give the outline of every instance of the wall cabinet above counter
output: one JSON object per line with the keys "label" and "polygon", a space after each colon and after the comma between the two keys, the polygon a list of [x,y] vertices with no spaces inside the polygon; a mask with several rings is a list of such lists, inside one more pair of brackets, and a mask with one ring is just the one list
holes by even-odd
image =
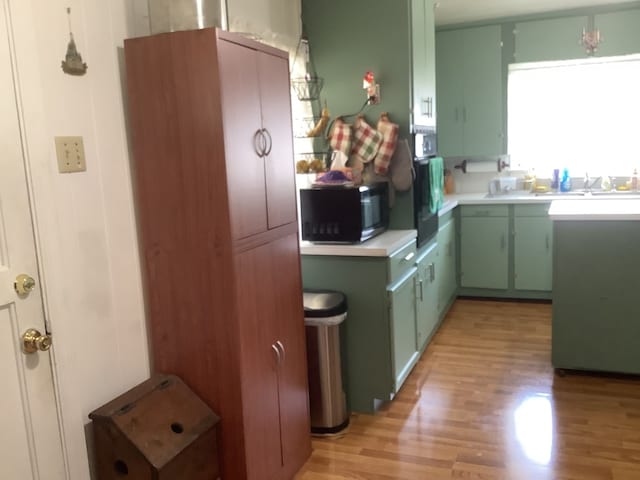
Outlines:
{"label": "wall cabinet above counter", "polygon": [[444,156],[463,156],[498,155],[504,152],[502,44],[500,26],[480,27],[438,32],[436,36],[436,79],[438,106],[438,152]]}

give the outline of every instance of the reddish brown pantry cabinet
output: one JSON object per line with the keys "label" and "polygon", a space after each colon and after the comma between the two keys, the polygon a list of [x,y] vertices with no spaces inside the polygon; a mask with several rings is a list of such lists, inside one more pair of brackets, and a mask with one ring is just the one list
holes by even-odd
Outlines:
{"label": "reddish brown pantry cabinet", "polygon": [[177,374],[221,417],[219,446],[224,480],[290,480],[310,455],[309,420],[301,279],[296,215],[293,150],[287,53],[214,28],[154,35],[125,41],[129,115],[133,152],[133,169],[153,367],[155,371]]}

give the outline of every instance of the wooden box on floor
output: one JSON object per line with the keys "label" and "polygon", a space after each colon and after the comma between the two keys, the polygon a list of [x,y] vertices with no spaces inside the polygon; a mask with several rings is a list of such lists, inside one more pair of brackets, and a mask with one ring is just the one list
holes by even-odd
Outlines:
{"label": "wooden box on floor", "polygon": [[139,480],[216,480],[220,477],[217,447],[217,427],[219,420],[216,414],[176,376],[156,374],[151,378],[96,410],[89,415],[93,422],[96,464],[98,480],[120,479],[124,477]]}

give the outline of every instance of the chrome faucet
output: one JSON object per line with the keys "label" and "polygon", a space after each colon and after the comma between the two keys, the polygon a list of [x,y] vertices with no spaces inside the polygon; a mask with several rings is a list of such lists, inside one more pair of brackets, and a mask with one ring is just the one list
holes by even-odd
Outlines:
{"label": "chrome faucet", "polygon": [[585,172],[584,184],[583,188],[585,192],[590,192],[593,188],[596,183],[602,178],[600,177],[601,176],[597,177],[590,183],[590,178],[588,172]]}

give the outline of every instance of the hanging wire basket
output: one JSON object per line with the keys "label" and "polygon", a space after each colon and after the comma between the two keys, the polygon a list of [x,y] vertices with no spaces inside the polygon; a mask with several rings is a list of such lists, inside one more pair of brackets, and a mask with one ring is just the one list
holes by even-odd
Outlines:
{"label": "hanging wire basket", "polygon": [[323,79],[320,77],[299,77],[291,80],[292,86],[297,96],[299,101],[312,100],[316,100],[319,98],[323,85]]}

